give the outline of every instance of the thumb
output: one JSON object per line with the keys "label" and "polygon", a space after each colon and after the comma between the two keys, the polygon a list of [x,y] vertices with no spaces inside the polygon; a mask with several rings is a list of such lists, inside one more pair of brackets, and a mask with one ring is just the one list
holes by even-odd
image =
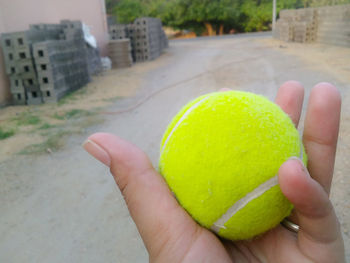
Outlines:
{"label": "thumb", "polygon": [[321,185],[311,177],[301,161],[297,159],[291,159],[280,167],[279,174],[279,183],[283,193],[294,205],[300,228],[298,234],[298,246],[303,254],[316,262],[344,262],[344,250],[340,226],[332,205],[327,194]]}
{"label": "thumb", "polygon": [[128,142],[116,136],[105,133],[96,133],[88,138],[83,147],[93,156],[108,166],[114,178],[124,197],[130,213],[151,256],[154,255],[159,255],[164,248],[164,244],[171,245],[172,241],[182,235],[185,236],[196,231],[198,226],[184,210],[179,206],[162,177],[156,172],[148,158],[140,149]]}

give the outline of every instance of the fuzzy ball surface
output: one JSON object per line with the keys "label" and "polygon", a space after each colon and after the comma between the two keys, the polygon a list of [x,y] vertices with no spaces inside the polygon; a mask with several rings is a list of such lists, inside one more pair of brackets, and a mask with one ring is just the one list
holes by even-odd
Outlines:
{"label": "fuzzy ball surface", "polygon": [[261,96],[246,92],[236,91],[209,93],[185,105],[170,123],[162,139],[159,163],[159,170],[182,207],[201,225],[215,232],[222,237],[232,240],[243,240],[255,237],[273,228],[291,213],[293,206],[282,193],[278,184],[277,174],[280,166],[290,158],[294,156],[302,159],[306,165],[307,158],[299,134],[288,115],[283,112],[280,107]]}

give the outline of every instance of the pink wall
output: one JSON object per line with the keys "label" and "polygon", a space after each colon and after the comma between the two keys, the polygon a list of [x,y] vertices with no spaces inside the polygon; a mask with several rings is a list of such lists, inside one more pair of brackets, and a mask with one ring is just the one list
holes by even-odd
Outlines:
{"label": "pink wall", "polygon": [[[106,20],[105,4],[104,0],[28,0],[0,0],[0,33],[28,30],[30,24],[41,23],[59,23],[59,21],[65,19],[76,20],[80,20],[90,27],[90,31],[96,38],[101,51],[102,55],[107,55],[108,30]],[[7,80],[4,80],[4,68],[2,58],[0,58],[0,105],[8,96],[8,91],[9,89]]]}
{"label": "pink wall", "polygon": [[[11,97],[9,90],[9,82],[5,72],[3,59],[1,50],[0,52],[0,106],[10,99]],[[0,7],[0,34],[5,31],[2,21],[2,10]],[[5,0],[0,0],[0,1],[4,1]]]}

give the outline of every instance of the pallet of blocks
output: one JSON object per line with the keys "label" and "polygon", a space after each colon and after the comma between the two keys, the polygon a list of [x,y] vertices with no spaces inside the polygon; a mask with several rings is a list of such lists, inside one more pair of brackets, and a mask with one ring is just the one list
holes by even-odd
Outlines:
{"label": "pallet of blocks", "polygon": [[115,68],[123,68],[132,66],[131,48],[130,39],[121,39],[117,40],[111,40],[108,45],[109,57],[111,58],[112,62],[112,66]]}

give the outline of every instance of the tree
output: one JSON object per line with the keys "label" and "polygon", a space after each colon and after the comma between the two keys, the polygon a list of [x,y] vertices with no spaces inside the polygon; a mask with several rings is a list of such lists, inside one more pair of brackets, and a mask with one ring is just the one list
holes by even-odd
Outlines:
{"label": "tree", "polygon": [[121,0],[105,0],[107,14],[113,14],[113,11],[115,7],[120,1]]}
{"label": "tree", "polygon": [[135,19],[143,16],[147,16],[146,7],[145,3],[141,1],[135,0],[119,0],[121,1],[117,1],[117,3],[112,9],[112,14],[116,15],[119,23],[130,23],[134,21]]}
{"label": "tree", "polygon": [[[141,16],[148,16],[160,18],[164,24],[175,28],[193,30],[198,36],[205,32],[209,35],[221,34],[225,31],[229,31],[233,29],[237,32],[245,32],[269,30],[272,22],[272,0],[174,0],[106,0],[106,4],[108,12],[117,16],[119,22],[124,23],[128,23]],[[306,7],[322,6],[326,5],[350,3],[350,0],[277,0],[277,13],[282,9],[290,9]]]}
{"label": "tree", "polygon": [[308,3],[310,7],[317,7],[321,6],[334,5],[345,4],[350,3],[350,0],[309,0]]}
{"label": "tree", "polygon": [[198,31],[199,28],[206,28],[208,35],[215,35],[217,30],[220,28],[219,31],[223,32],[223,28],[226,22],[231,21],[237,20],[239,14],[238,10],[234,8],[235,6],[235,2],[239,2],[241,1],[227,0],[192,0],[194,1],[186,0],[175,0],[172,5],[171,16],[175,20],[169,21],[171,25],[180,28],[189,28],[194,29]]}

